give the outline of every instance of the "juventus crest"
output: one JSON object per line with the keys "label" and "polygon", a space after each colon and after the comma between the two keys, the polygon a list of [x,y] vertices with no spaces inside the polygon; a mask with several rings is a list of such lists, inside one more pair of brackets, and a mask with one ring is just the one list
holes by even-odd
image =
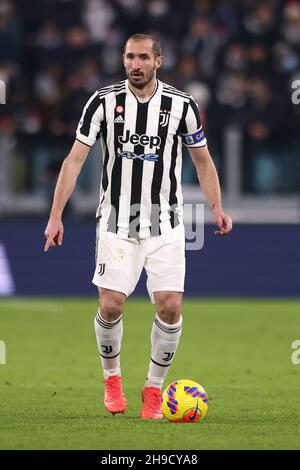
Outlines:
{"label": "juventus crest", "polygon": [[99,266],[99,270],[98,275],[102,276],[104,274],[105,270],[105,263],[100,263]]}
{"label": "juventus crest", "polygon": [[170,116],[170,111],[168,110],[161,110],[160,113],[160,119],[159,123],[162,127],[166,127],[168,125]]}
{"label": "juventus crest", "polygon": [[165,352],[163,353],[167,356],[162,359],[167,362],[172,360],[174,356],[175,353],[173,352]]}

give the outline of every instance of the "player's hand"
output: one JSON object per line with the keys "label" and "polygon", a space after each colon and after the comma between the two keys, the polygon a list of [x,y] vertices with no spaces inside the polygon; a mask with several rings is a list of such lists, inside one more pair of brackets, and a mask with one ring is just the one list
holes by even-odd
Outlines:
{"label": "player's hand", "polygon": [[48,224],[45,230],[44,234],[46,238],[46,242],[44,248],[44,252],[47,252],[50,247],[61,246],[63,242],[63,238],[64,230],[62,222],[60,218],[56,218],[50,217]]}
{"label": "player's hand", "polygon": [[212,211],[215,219],[215,221],[220,230],[215,230],[214,234],[219,236],[223,236],[227,234],[232,230],[232,226],[233,226],[232,220],[229,215],[226,214],[221,210],[216,209]]}

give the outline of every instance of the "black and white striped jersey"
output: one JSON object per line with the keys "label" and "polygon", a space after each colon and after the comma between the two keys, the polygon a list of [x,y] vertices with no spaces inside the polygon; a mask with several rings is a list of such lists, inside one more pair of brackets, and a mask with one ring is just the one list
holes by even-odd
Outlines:
{"label": "black and white striped jersey", "polygon": [[126,80],[96,91],[86,104],[76,132],[76,139],[91,147],[97,139],[101,139],[103,154],[103,170],[99,206],[96,214],[100,221],[100,231],[110,231],[129,238],[145,238],[165,233],[183,221],[183,202],[181,186],[182,144],[188,147],[206,146],[206,139],[202,128],[197,105],[192,97],[158,80],[155,91],[147,102],[140,102],[130,89]]}

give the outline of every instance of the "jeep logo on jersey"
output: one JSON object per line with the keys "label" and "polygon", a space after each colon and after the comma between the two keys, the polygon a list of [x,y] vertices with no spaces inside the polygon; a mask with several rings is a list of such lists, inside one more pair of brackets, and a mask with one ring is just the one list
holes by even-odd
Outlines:
{"label": "jeep logo on jersey", "polygon": [[122,144],[130,143],[133,145],[137,145],[146,146],[150,148],[157,147],[155,148],[160,148],[161,140],[162,139],[158,136],[150,136],[146,134],[138,135],[140,134],[130,134],[130,130],[126,130],[126,131],[124,136],[120,136],[118,137],[118,141]]}

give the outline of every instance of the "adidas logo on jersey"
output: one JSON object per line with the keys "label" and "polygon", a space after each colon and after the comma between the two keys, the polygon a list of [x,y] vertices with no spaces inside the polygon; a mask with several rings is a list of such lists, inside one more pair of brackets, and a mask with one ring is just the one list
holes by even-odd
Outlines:
{"label": "adidas logo on jersey", "polygon": [[114,123],[124,123],[124,120],[122,116],[120,114],[118,117],[114,119]]}

